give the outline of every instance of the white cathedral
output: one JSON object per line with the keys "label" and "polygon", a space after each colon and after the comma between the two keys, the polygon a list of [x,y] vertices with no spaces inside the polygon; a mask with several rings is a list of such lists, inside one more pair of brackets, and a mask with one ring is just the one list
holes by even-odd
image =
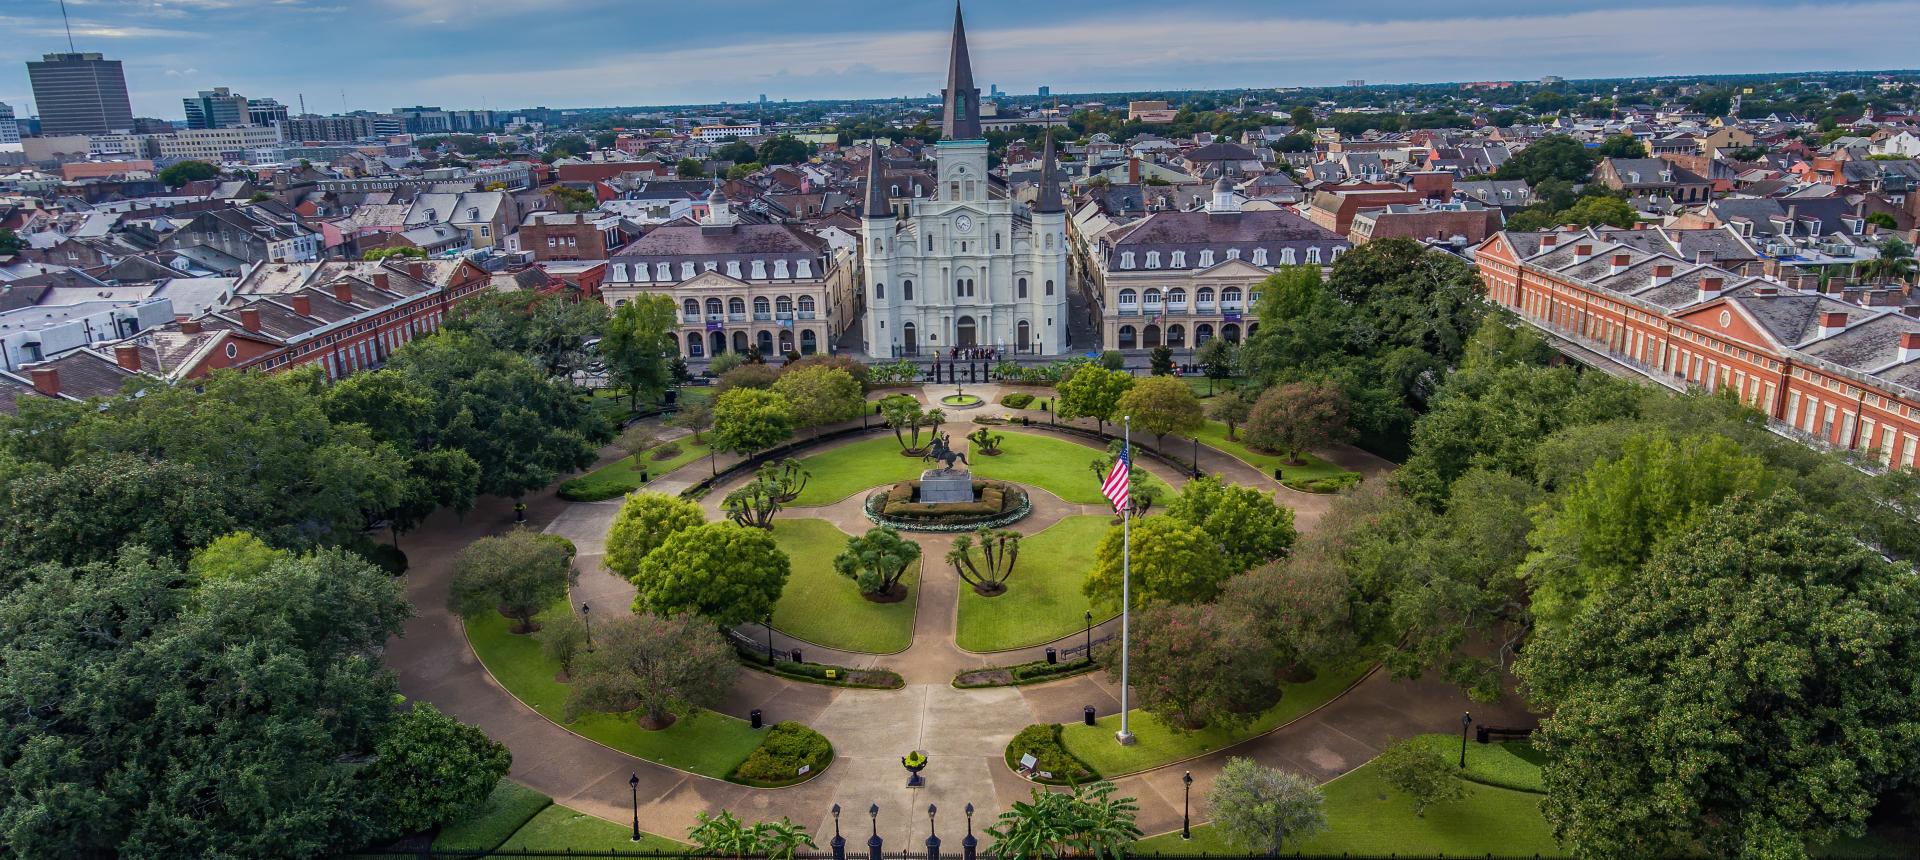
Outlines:
{"label": "white cathedral", "polygon": [[1051,136],[1044,148],[1039,195],[1031,207],[1013,202],[1002,182],[989,176],[988,145],[980,126],[980,91],[973,84],[963,22],[956,7],[942,125],[943,139],[935,143],[938,181],[933,197],[909,197],[897,212],[891,200],[899,194],[881,171],[883,147],[877,146],[869,160],[863,215],[863,287],[866,299],[864,338],[870,358],[880,360],[906,355],[945,355],[950,348],[991,347],[1028,354],[1057,355],[1068,350],[1068,260],[1066,215]]}

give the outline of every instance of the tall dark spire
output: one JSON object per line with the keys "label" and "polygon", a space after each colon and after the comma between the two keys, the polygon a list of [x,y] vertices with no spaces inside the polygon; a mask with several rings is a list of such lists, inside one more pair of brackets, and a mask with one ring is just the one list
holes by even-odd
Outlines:
{"label": "tall dark spire", "polygon": [[980,125],[980,90],[974,86],[960,5],[956,2],[947,86],[944,91],[944,103],[942,131],[945,140],[975,140],[984,138]]}
{"label": "tall dark spire", "polygon": [[890,195],[883,181],[880,170],[880,165],[886,145],[877,138],[871,145],[866,181],[867,185],[863,204],[863,217],[869,218],[892,217],[894,213],[891,207]]}
{"label": "tall dark spire", "polygon": [[1037,214],[1056,213],[1064,212],[1064,205],[1060,191],[1057,164],[1053,139],[1049,130],[1046,136],[1043,152],[1038,192],[1032,211]]}

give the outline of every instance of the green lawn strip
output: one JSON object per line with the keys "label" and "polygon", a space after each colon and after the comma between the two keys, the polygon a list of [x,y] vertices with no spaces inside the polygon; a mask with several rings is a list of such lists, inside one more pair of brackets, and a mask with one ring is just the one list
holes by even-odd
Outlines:
{"label": "green lawn strip", "polygon": [[555,803],[543,809],[499,847],[499,851],[561,851],[682,852],[690,850],[690,846],[672,839],[644,832],[640,842],[631,842],[632,826],[608,821]]}
{"label": "green lawn strip", "polygon": [[1198,434],[1199,441],[1237,458],[1270,475],[1276,467],[1282,469],[1287,483],[1348,474],[1346,470],[1306,452],[1301,452],[1302,465],[1287,464],[1285,455],[1261,453],[1249,448],[1240,441],[1227,439],[1225,424],[1209,420]]}
{"label": "green lawn strip", "polygon": [[[961,584],[956,640],[962,649],[977,652],[997,651],[1047,643],[1084,629],[1086,611],[1095,608],[1082,591],[1083,580],[1093,561],[1094,551],[1111,523],[1106,516],[1071,516],[1021,541],[1019,557],[1004,594],[985,598]],[[1112,610],[1095,609],[1095,623],[1112,616]],[[947,564],[942,557],[927,560],[926,564]]]}
{"label": "green lawn strip", "polygon": [[774,627],[794,637],[839,650],[885,654],[904,650],[911,643],[916,601],[917,571],[910,572],[902,582],[911,590],[905,599],[892,603],[876,603],[863,598],[854,581],[834,571],[833,559],[845,549],[848,536],[826,520],[775,518],[774,540],[791,559],[793,569],[774,611]]}
{"label": "green lawn strip", "polygon": [[799,461],[810,477],[805,489],[791,504],[797,506],[833,504],[861,491],[907,479],[917,478],[926,467],[919,458],[900,455],[900,446],[890,431],[803,458]]}
{"label": "green lawn strip", "polygon": [[[977,475],[1031,485],[1045,490],[1070,503],[1083,504],[1104,504],[1107,500],[1100,494],[1101,476],[1096,477],[1089,464],[1103,456],[1103,451],[1061,439],[1030,433],[1006,432],[1000,447],[1004,453],[994,456],[969,454],[973,472]],[[1144,470],[1137,470],[1134,475],[1155,490],[1156,498],[1163,501],[1173,493],[1163,481]],[[991,432],[1001,432],[996,428],[989,428]]]}
{"label": "green lawn strip", "polygon": [[[1466,745],[1466,770],[1463,776],[1470,780],[1508,789],[1540,793],[1545,791],[1541,771],[1546,756],[1525,739],[1483,744],[1470,740]],[[1457,764],[1461,749],[1460,736],[1448,734],[1427,734],[1415,737],[1415,741],[1423,747]]]}
{"label": "green lawn strip", "polygon": [[434,850],[457,851],[491,851],[497,848],[537,814],[551,804],[551,799],[545,795],[507,779],[501,779],[485,801],[467,817],[444,827],[432,842]]}
{"label": "green lawn strip", "polygon": [[[1539,810],[1540,795],[1467,782],[1467,796],[1461,801],[1430,806],[1422,817],[1413,814],[1411,803],[1399,792],[1389,787],[1370,763],[1323,786],[1328,830],[1313,838],[1285,846],[1283,852],[1315,856],[1337,856],[1343,853],[1376,856],[1395,854],[1417,856],[1565,856]],[[1227,843],[1210,825],[1193,827],[1193,840],[1182,840],[1177,832],[1136,842],[1131,854],[1245,854],[1247,850]]]}
{"label": "green lawn strip", "polygon": [[[540,651],[539,634],[517,635],[509,632],[510,621],[491,611],[466,620],[466,633],[476,655],[503,687],[545,717],[589,739],[633,756],[723,780],[759,745],[765,732],[752,729],[746,721],[710,711],[701,711],[679,719],[666,729],[655,731],[641,728],[632,714],[588,714],[569,724],[563,719],[568,687],[553,679],[560,667]],[[569,611],[562,603],[542,614]]]}
{"label": "green lawn strip", "polygon": [[1190,732],[1176,732],[1157,717],[1135,708],[1128,726],[1137,739],[1133,745],[1122,746],[1113,740],[1120,725],[1117,713],[1098,719],[1093,727],[1075,723],[1063,726],[1062,742],[1066,749],[1104,776],[1110,778],[1153,768],[1232,745],[1265,733],[1316,708],[1342,693],[1370,669],[1367,663],[1325,670],[1309,682],[1282,685],[1282,699],[1241,729],[1208,728]]}
{"label": "green lawn strip", "polygon": [[1202,376],[1186,376],[1181,378],[1189,385],[1195,395],[1203,399],[1231,391],[1246,382],[1244,377],[1238,377],[1223,379],[1212,379]]}
{"label": "green lawn strip", "polygon": [[563,497],[585,501],[595,501],[620,497],[644,486],[640,479],[640,470],[644,467],[651,481],[710,454],[710,447],[703,443],[695,443],[689,435],[666,444],[678,445],[679,453],[665,459],[657,459],[653,456],[660,448],[651,449],[639,458],[625,457],[562,484],[559,491]]}

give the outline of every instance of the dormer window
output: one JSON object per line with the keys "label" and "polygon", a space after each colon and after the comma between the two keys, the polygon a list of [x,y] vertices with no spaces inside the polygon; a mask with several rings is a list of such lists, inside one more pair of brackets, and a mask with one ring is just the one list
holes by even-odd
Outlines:
{"label": "dormer window", "polygon": [[796,276],[803,279],[812,277],[811,270],[811,260],[802,259],[797,262],[797,272]]}
{"label": "dormer window", "polygon": [[1175,251],[1171,253],[1171,268],[1185,268],[1187,264],[1186,261],[1186,255],[1184,251]]}
{"label": "dormer window", "polygon": [[773,264],[773,277],[777,279],[784,279],[789,277],[788,261],[784,259],[776,259]]}
{"label": "dormer window", "polygon": [[1158,269],[1160,266],[1160,255],[1158,251],[1150,251],[1146,253],[1146,268],[1151,269]]}
{"label": "dormer window", "polygon": [[1120,268],[1124,270],[1134,268],[1134,252],[1123,252],[1121,256]]}
{"label": "dormer window", "polygon": [[681,263],[681,280],[692,279],[695,275],[695,265],[690,261]]}
{"label": "dormer window", "polygon": [[1211,267],[1215,261],[1214,251],[1210,249],[1206,249],[1199,252],[1199,267],[1204,268]]}
{"label": "dormer window", "polygon": [[1319,246],[1310,246],[1306,252],[1306,259],[1309,264],[1317,264],[1321,262],[1321,250]]}
{"label": "dormer window", "polygon": [[476,221],[480,219],[480,210],[476,207],[470,207],[468,211],[468,220],[472,221]]}
{"label": "dormer window", "polygon": [[1297,256],[1294,248],[1286,248],[1282,250],[1281,261],[1283,265],[1293,265],[1297,263]]}
{"label": "dormer window", "polygon": [[671,267],[669,263],[662,262],[655,265],[656,273],[655,280],[663,282],[667,282],[672,280]]}
{"label": "dormer window", "polygon": [[1266,248],[1255,248],[1252,263],[1257,266],[1268,266],[1268,253]]}
{"label": "dormer window", "polygon": [[1230,248],[1226,253],[1226,258],[1229,260],[1237,260],[1241,259],[1241,253],[1239,248]]}

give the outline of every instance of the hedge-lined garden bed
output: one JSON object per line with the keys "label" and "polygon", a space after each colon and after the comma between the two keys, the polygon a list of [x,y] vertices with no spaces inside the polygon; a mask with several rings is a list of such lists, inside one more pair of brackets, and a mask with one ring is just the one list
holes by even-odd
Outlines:
{"label": "hedge-lined garden bed", "polygon": [[833,758],[833,750],[829,741],[815,730],[793,721],[784,721],[774,725],[761,744],[728,778],[734,782],[757,787],[780,787],[804,781],[825,770]]}
{"label": "hedge-lined garden bed", "polygon": [[[1035,724],[1022,729],[1012,740],[1006,749],[1005,758],[1008,767],[1018,772],[1021,766],[1021,757],[1031,754],[1037,761],[1031,780],[1047,784],[1065,784],[1070,780],[1079,784],[1097,778],[1097,774],[1082,761],[1066,750],[1060,740],[1060,725]],[[1050,773],[1050,777],[1041,776],[1041,772]]]}
{"label": "hedge-lined garden bed", "polygon": [[751,668],[793,680],[823,685],[870,689],[901,689],[905,682],[897,673],[886,669],[861,669],[824,664],[786,661],[777,661],[769,665],[766,652],[737,648],[741,662]]}
{"label": "hedge-lined garden bed", "polygon": [[1058,680],[1088,673],[1097,668],[1099,664],[1084,660],[1065,661],[1049,664],[1043,660],[1003,667],[990,667],[964,671],[956,675],[952,686],[964,689],[1004,686],[1021,686]]}

